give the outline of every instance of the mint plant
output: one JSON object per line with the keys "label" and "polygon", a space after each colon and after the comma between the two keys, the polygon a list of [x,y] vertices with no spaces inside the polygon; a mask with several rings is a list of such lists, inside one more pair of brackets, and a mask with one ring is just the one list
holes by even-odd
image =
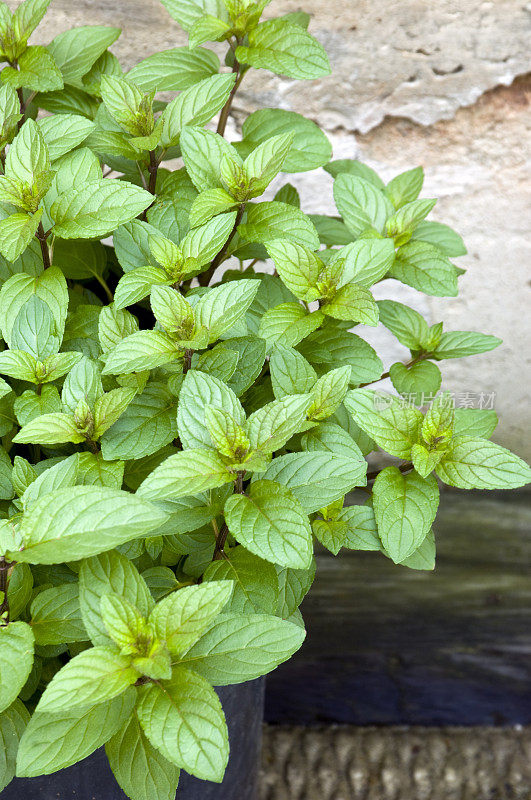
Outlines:
{"label": "mint plant", "polygon": [[[182,769],[202,779],[221,782],[229,756],[226,721],[213,686],[235,684],[265,675],[296,652],[306,635],[298,607],[313,582],[315,539],[334,554],[342,548],[375,551],[411,569],[433,569],[435,556],[433,525],[439,501],[439,482],[465,489],[513,488],[530,481],[530,470],[522,460],[490,440],[498,419],[492,410],[455,408],[441,388],[440,362],[491,351],[501,340],[481,332],[444,330],[401,302],[373,299],[373,286],[390,277],[434,297],[456,296],[461,270],[450,260],[467,252],[458,233],[427,217],[437,201],[419,198],[424,172],[416,167],[385,184],[373,170],[355,160],[331,161],[331,143],[313,122],[289,111],[269,108],[253,112],[244,122],[239,141],[227,142],[225,129],[235,92],[254,67],[299,80],[328,75],[327,54],[307,30],[308,16],[299,12],[261,21],[269,0],[162,0],[169,13],[189,33],[189,45],[150,56],[126,73],[109,49],[119,29],[89,25],[62,33],[46,46],[27,44],[50,0],[24,0],[13,13],[0,2],[1,87],[0,92],[0,329],[4,343],[0,358],[0,708],[0,789],[17,776],[47,775],[75,763],[103,745],[117,780],[131,800],[171,800]],[[333,177],[337,217],[305,214],[297,190],[278,176],[322,167]],[[384,325],[411,354],[386,372],[376,351],[363,339],[363,326]],[[391,457],[390,466],[368,472],[367,457],[376,450]],[[345,495],[356,486],[367,491],[366,503],[345,506]],[[204,43],[226,42],[225,65]],[[387,394],[376,387],[387,376],[396,391]]]}

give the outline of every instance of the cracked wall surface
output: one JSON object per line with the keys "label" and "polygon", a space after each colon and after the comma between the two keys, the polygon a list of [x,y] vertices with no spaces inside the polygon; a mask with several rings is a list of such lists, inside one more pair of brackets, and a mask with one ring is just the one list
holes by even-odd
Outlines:
{"label": "cracked wall surface", "polygon": [[[303,8],[312,14],[311,30],[328,49],[333,70],[331,79],[301,83],[254,70],[244,83],[235,105],[234,132],[246,113],[262,106],[278,106],[308,115],[324,128],[333,142],[335,157],[355,157],[368,162],[386,178],[421,163],[427,172],[423,196],[440,197],[432,217],[452,225],[462,233],[470,253],[458,261],[468,271],[461,281],[460,298],[428,298],[391,280],[380,285],[379,294],[411,303],[435,322],[443,318],[450,329],[472,329],[493,333],[505,339],[502,347],[485,355],[444,363],[445,387],[464,393],[494,393],[500,424],[494,439],[531,457],[529,324],[531,291],[529,227],[531,192],[529,165],[531,80],[521,77],[530,70],[531,3],[520,0],[383,0],[378,4],[362,0],[275,0],[268,9],[270,16]],[[54,0],[38,40],[45,42],[73,24],[111,24],[123,27],[122,37],[112,48],[127,67],[153,52],[187,42],[184,35],[156,0]],[[302,191],[305,211],[333,212],[330,177],[322,171],[293,177]],[[382,348],[386,366],[406,354],[384,331],[367,329],[369,338]],[[18,0],[8,0],[13,9]]]}

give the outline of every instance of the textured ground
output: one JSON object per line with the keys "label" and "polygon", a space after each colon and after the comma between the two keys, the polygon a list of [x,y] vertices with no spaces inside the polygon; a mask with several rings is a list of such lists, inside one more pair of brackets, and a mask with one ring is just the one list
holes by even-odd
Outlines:
{"label": "textured ground", "polygon": [[364,728],[348,727],[300,728],[265,726],[264,731],[263,762],[260,800],[528,800],[531,796],[531,728],[516,729],[454,728]]}

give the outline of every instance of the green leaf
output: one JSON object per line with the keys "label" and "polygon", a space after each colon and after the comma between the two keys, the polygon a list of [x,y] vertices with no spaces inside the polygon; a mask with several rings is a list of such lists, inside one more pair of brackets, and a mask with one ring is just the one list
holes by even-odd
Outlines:
{"label": "green leaf", "polygon": [[330,66],[325,50],[319,42],[302,28],[285,20],[277,19],[262,23],[249,33],[249,47],[239,46],[236,50],[236,57],[240,63],[249,64],[254,67],[268,69],[275,73],[297,79],[313,79],[330,74]]}
{"label": "green leaf", "polygon": [[355,486],[366,486],[366,474],[367,464],[365,460],[346,457],[323,451],[314,451],[301,453],[292,453],[275,458],[265,471],[259,475],[260,479],[276,481],[289,488],[301,504],[306,514],[312,513],[342,497]]}
{"label": "green leaf", "polygon": [[363,457],[363,453],[352,437],[349,432],[336,423],[330,422],[326,422],[319,425],[303,435],[301,442],[302,449],[309,452],[317,450],[322,450],[338,456],[344,456],[348,458],[360,459]]}
{"label": "green leaf", "polygon": [[373,326],[377,326],[379,317],[378,307],[370,291],[362,286],[352,283],[342,287],[331,300],[322,305],[323,313],[336,319],[357,322]]}
{"label": "green leaf", "polygon": [[176,499],[221,486],[236,479],[219,455],[212,450],[191,448],[169,457],[148,476],[138,489],[138,495],[151,499]]}
{"label": "green leaf", "polygon": [[95,441],[107,430],[121,417],[126,410],[136,394],[136,389],[122,388],[117,388],[106,393],[97,399],[94,408],[94,429],[92,437]]}
{"label": "green leaf", "polygon": [[84,651],[77,655],[57,672],[49,683],[38,704],[36,713],[55,715],[78,708],[93,707],[123,694],[139,677],[138,673],[130,664],[130,658],[124,656],[109,647],[95,647]]}
{"label": "green leaf", "polygon": [[375,351],[367,342],[356,335],[344,329],[341,325],[330,320],[317,331],[309,336],[298,348],[307,359],[313,364],[325,364],[328,368],[347,364],[351,366],[351,384],[358,384],[378,380],[383,372],[383,365]]}
{"label": "green leaf", "polygon": [[255,298],[260,285],[259,281],[242,279],[236,282],[230,282],[211,289],[201,297],[194,307],[194,314],[197,325],[208,329],[210,342],[218,340],[222,335],[236,324],[245,314]]}
{"label": "green leaf", "polygon": [[208,582],[198,586],[188,586],[174,592],[159,602],[151,613],[148,621],[153,624],[157,637],[164,642],[171,653],[177,656],[181,656],[188,651],[211,626],[214,621],[230,600],[233,588],[233,582],[226,580]]}
{"label": "green leaf", "polygon": [[433,221],[423,221],[418,224],[412,236],[412,240],[418,240],[427,242],[437,247],[448,257],[458,257],[466,254],[467,250],[464,244],[462,237],[445,224]]}
{"label": "green leaf", "polygon": [[366,231],[376,230],[379,234],[383,232],[387,217],[393,212],[393,207],[385,195],[371,183],[363,178],[343,172],[339,174],[334,183],[334,197],[336,205],[348,228],[356,237]]}
{"label": "green leaf", "polygon": [[435,567],[435,561],[436,551],[434,534],[431,530],[425,538],[421,545],[407,558],[402,561],[401,565],[406,566],[411,569],[422,570],[427,570],[432,571]]}
{"label": "green leaf", "polygon": [[316,230],[307,216],[297,208],[281,202],[271,201],[248,206],[246,222],[239,226],[238,231],[241,236],[249,241],[265,244],[277,239],[281,239],[308,247],[315,250],[319,247],[319,240]]}
{"label": "green leaf", "polygon": [[222,188],[211,188],[199,194],[194,201],[190,213],[190,224],[193,226],[201,225],[207,222],[213,217],[219,214],[235,208],[236,202],[232,196]]}
{"label": "green leaf", "polygon": [[401,303],[391,300],[378,300],[380,322],[394,334],[400,343],[411,349],[417,350],[422,348],[422,344],[427,338],[429,334],[429,329],[427,324],[423,317],[415,310]]}
{"label": "green leaf", "polygon": [[53,57],[63,76],[66,83],[76,84],[90,69],[96,61],[118,37],[121,32],[118,28],[99,26],[82,26],[65,31],[54,38],[47,48]]}
{"label": "green leaf", "polygon": [[227,239],[233,229],[235,220],[235,212],[225,214],[221,214],[207,223],[192,230],[185,236],[180,245],[180,248],[184,259],[196,259],[198,266],[202,266],[210,261],[219,251]]}
{"label": "green leaf", "polygon": [[385,189],[385,184],[373,169],[359,161],[354,159],[338,159],[330,162],[324,169],[335,179],[342,173],[345,173],[359,177],[371,183],[378,189]]}
{"label": "green leaf", "polygon": [[50,0],[23,0],[13,12],[13,27],[17,40],[26,40],[37,27],[43,18],[50,4]]}
{"label": "green leaf", "polygon": [[124,181],[108,180],[101,179],[88,184],[81,189],[73,188],[60,195],[52,205],[51,212],[55,221],[54,232],[59,238],[102,238],[119,226],[135,218],[153,202],[153,196],[148,192]]}
{"label": "green leaf", "polygon": [[50,164],[49,155],[42,132],[33,120],[29,119],[22,126],[7,153],[5,164],[5,174],[9,177],[15,177],[33,186],[35,178],[49,170]]}
{"label": "green leaf", "polygon": [[451,395],[444,393],[436,398],[431,404],[426,413],[422,426],[422,435],[425,441],[432,446],[448,441],[452,436],[454,412],[454,403]]}
{"label": "green leaf", "polygon": [[312,400],[310,395],[305,394],[301,395],[290,395],[267,404],[250,415],[247,424],[247,430],[252,448],[265,454],[272,453],[282,447],[295,433],[299,432],[305,427],[306,415]]}
{"label": "green leaf", "polygon": [[124,473],[124,469],[125,465],[123,461],[104,461],[101,453],[94,454],[85,452],[79,454],[79,460],[78,483],[82,485],[90,485],[101,486],[118,489],[122,488]]}
{"label": "green leaf", "polygon": [[388,275],[426,294],[436,296],[457,296],[458,290],[456,269],[447,258],[436,248],[429,244],[422,242],[410,242],[399,249],[394,263]]}
{"label": "green leaf", "polygon": [[151,331],[141,330],[128,336],[120,342],[108,353],[103,374],[122,374],[152,369],[177,360],[182,356],[182,352],[170,336],[163,332],[155,330]]}
{"label": "green leaf", "polygon": [[181,132],[180,145],[186,169],[193,183],[200,192],[210,189],[219,188],[224,188],[220,178],[220,164],[225,156],[231,159],[238,158],[236,151],[224,138],[214,132],[195,127],[185,126]]}
{"label": "green leaf", "polygon": [[223,40],[230,31],[231,27],[228,23],[211,15],[206,15],[196,20],[189,33],[189,46],[192,48],[209,41],[216,41]]}
{"label": "green leaf", "polygon": [[394,261],[395,255],[395,250],[392,242],[385,239],[362,239],[349,245],[340,251],[341,256],[345,258],[345,262],[342,282],[353,282],[361,286],[368,288],[386,276]]}
{"label": "green leaf", "polygon": [[65,584],[39,592],[31,604],[31,626],[37,645],[49,645],[62,644],[66,642],[75,642],[86,641],[88,637],[81,616],[79,601],[79,588],[77,584]]}
{"label": "green leaf", "polygon": [[178,143],[181,132],[185,125],[194,126],[201,126],[210,121],[225,104],[235,83],[235,74],[213,75],[204,79],[185,90],[166,107],[163,117],[162,145],[168,147]]}
{"label": "green leaf", "polygon": [[333,414],[342,403],[348,389],[351,372],[349,366],[344,366],[331,371],[319,378],[312,391],[312,404],[308,410],[308,418],[314,421],[319,421],[325,419]]}
{"label": "green leaf", "polygon": [[48,386],[46,385],[42,387],[41,395],[37,395],[34,391],[28,390],[22,393],[14,402],[14,410],[18,421],[21,425],[25,424],[32,419],[46,412],[50,412],[54,409],[61,408],[61,402],[59,392],[55,386]]}
{"label": "green leaf", "polygon": [[439,368],[430,361],[422,361],[409,367],[400,363],[393,364],[388,371],[394,387],[402,396],[411,401],[416,405],[423,405],[431,398],[435,396],[440,389],[442,378]]}
{"label": "green leaf", "polygon": [[437,475],[447,484],[465,489],[508,489],[523,486],[531,481],[531,468],[520,458],[501,446],[482,438],[463,435],[457,435],[450,443],[448,449],[436,470]]}
{"label": "green leaf", "polygon": [[466,435],[484,438],[490,438],[497,426],[498,422],[498,418],[495,410],[464,408],[458,408],[454,410],[454,419],[453,432],[454,436]]}
{"label": "green leaf", "polygon": [[22,521],[20,531],[24,544],[24,549],[16,554],[16,560],[32,563],[55,563],[83,558],[108,550],[134,538],[142,537],[165,522],[166,515],[151,504],[138,497],[122,491],[96,486],[78,486],[73,488],[59,489],[40,499]]}
{"label": "green leaf", "polygon": [[221,782],[228,760],[229,751],[228,732],[220,701],[211,686],[200,676],[189,670],[178,667],[174,671],[172,679],[156,685],[140,687],[137,711],[140,722],[149,740],[171,762],[202,779]]}
{"label": "green leaf", "polygon": [[432,472],[443,457],[445,448],[441,449],[430,450],[422,444],[414,444],[411,451],[411,460],[416,471],[422,478],[426,477]]}
{"label": "green leaf", "polygon": [[143,392],[135,397],[117,422],[103,435],[101,443],[104,459],[138,459],[153,454],[173,440],[177,433],[176,408],[176,399],[162,383],[152,382],[147,384]]}
{"label": "green leaf", "polygon": [[14,438],[17,443],[24,443],[54,445],[70,442],[74,444],[86,441],[86,437],[84,433],[80,431],[72,415],[63,413],[50,413],[38,417],[25,424]]}
{"label": "green leaf", "polygon": [[28,511],[35,502],[40,498],[57,489],[75,485],[78,477],[79,456],[76,452],[76,454],[52,464],[49,463],[45,464],[46,468],[30,482],[21,497],[24,511]]}
{"label": "green leaf", "polygon": [[53,57],[44,46],[29,46],[20,56],[18,60],[18,69],[9,66],[2,70],[2,80],[16,90],[22,86],[35,92],[46,92],[63,89],[64,84],[63,77]]}
{"label": "green leaf", "polygon": [[422,543],[430,530],[437,511],[439,500],[439,492],[437,482],[434,476],[423,478],[414,472],[404,476],[396,467],[387,467],[378,474],[373,487],[373,501],[379,536],[386,551],[395,563],[399,563],[410,556]]}
{"label": "green leaf", "polygon": [[260,143],[246,158],[244,164],[244,171],[248,179],[251,196],[256,197],[263,193],[269,185],[282,169],[291,147],[293,140],[293,132],[288,132],[273,136]]}
{"label": "green leaf", "polygon": [[181,661],[182,666],[191,668],[216,686],[235,684],[254,679],[266,674],[291,657],[300,647],[305,637],[305,630],[299,626],[272,616],[260,614],[248,614],[242,615],[233,613],[220,615],[210,630],[192,647]]}
{"label": "green leaf", "polygon": [[235,462],[241,462],[249,451],[250,443],[248,438],[242,426],[237,423],[231,415],[224,411],[211,407],[207,407],[205,411],[205,422],[211,437],[213,445],[218,452]]}
{"label": "green leaf", "polygon": [[135,701],[135,693],[132,689],[105,703],[86,709],[66,709],[60,713],[35,713],[27,727],[21,741],[17,758],[17,776],[22,777],[33,777],[50,774],[70,766],[85,758],[100,747],[122,727],[130,717]]}
{"label": "green leaf", "polygon": [[35,235],[42,216],[42,209],[39,209],[36,213],[32,214],[22,213],[14,213],[0,221],[0,251],[7,260],[13,262],[24,252]]}
{"label": "green leaf", "polygon": [[[100,603],[100,608],[104,625],[114,644],[120,649],[123,654],[129,654],[136,653],[138,640],[145,632],[146,628],[145,619],[135,606],[116,593],[102,596]],[[167,673],[164,677],[168,677]]]}
{"label": "green leaf", "polygon": [[434,357],[438,360],[454,358],[459,358],[482,353],[492,350],[502,344],[502,340],[494,336],[470,331],[452,331],[443,333],[437,346],[434,351]]}
{"label": "green leaf", "polygon": [[0,791],[2,791],[11,781],[15,775],[16,761],[19,744],[30,716],[22,701],[17,698],[12,705],[0,713]]}
{"label": "green leaf", "polygon": [[434,199],[418,199],[401,206],[387,221],[386,226],[387,235],[399,243],[401,243],[402,238],[409,240],[411,233],[417,225],[432,209],[437,201]]}
{"label": "green leaf", "polygon": [[108,352],[125,337],[138,330],[138,321],[128,312],[117,308],[114,302],[112,306],[103,307],[100,311],[98,319],[98,335],[100,344],[104,353]]}
{"label": "green leaf", "polygon": [[286,395],[303,394],[311,392],[317,380],[317,373],[305,358],[296,350],[277,343],[271,353],[269,364],[273,391],[278,400]]}
{"label": "green leaf", "polygon": [[133,800],[174,800],[179,778],[179,769],[165,759],[163,755],[150,744],[141,727],[135,711],[118,732],[107,742],[105,749],[111,768],[118,783],[124,792]]}
{"label": "green leaf", "polygon": [[140,89],[127,79],[120,76],[110,75],[104,75],[101,80],[100,90],[103,102],[108,112],[121,128],[133,136],[149,136],[154,126],[154,120],[152,108],[152,95],[143,95]]}
{"label": "green leaf", "polygon": [[101,598],[106,595],[116,593],[136,607],[146,617],[154,604],[147,586],[145,582],[129,559],[117,551],[109,551],[82,561],[79,575],[80,603],[81,611],[85,627],[94,645],[107,645],[113,643],[103,622],[100,605]]}
{"label": "green leaf", "polygon": [[270,256],[273,260],[277,271],[285,286],[298,298],[310,302],[319,298],[320,292],[317,287],[321,274],[325,267],[318,255],[304,245],[282,239],[268,242],[267,249]]}
{"label": "green leaf", "polygon": [[[423,418],[420,411],[389,395],[379,396],[371,392],[367,393],[363,390],[354,390],[348,394],[344,401],[347,409],[353,416],[356,423],[381,447],[390,454],[402,458],[409,458],[412,445],[418,441]],[[381,399],[382,410],[376,410]]]}
{"label": "green leaf", "polygon": [[196,84],[203,79],[216,74],[220,65],[219,60],[215,53],[205,48],[196,48],[192,50],[184,46],[152,54],[131,69],[127,75],[128,79],[132,81],[141,89],[145,91],[150,91],[154,89],[158,91],[177,91],[184,90]]}
{"label": "green leaf", "polygon": [[326,136],[314,122],[294,112],[278,109],[267,108],[256,111],[247,117],[243,124],[242,131],[243,142],[246,146],[255,147],[271,137],[285,133],[293,133],[293,139],[290,149],[283,163],[283,171],[291,173],[309,171],[320,167],[328,163],[332,152],[331,144]]}
{"label": "green leaf", "polygon": [[65,410],[74,413],[80,401],[85,401],[91,408],[95,405],[96,401],[103,393],[103,388],[101,380],[99,365],[91,359],[85,357],[75,365],[68,375],[63,385],[61,398]]}
{"label": "green leaf", "polygon": [[247,551],[244,547],[238,546],[230,550],[226,559],[214,561],[208,566],[203,576],[203,582],[230,580],[235,584],[233,594],[226,610],[239,613],[268,613],[275,605],[279,591],[278,579],[275,568],[268,562]]}
{"label": "green leaf", "polygon": [[417,167],[398,175],[389,182],[386,187],[386,193],[397,210],[402,206],[415,200],[421,191],[424,179],[424,172],[422,167]]}
{"label": "green leaf", "polygon": [[299,502],[289,489],[271,480],[260,480],[252,483],[249,496],[236,494],[229,498],[225,506],[225,518],[230,531],[237,541],[253,553],[268,561],[284,566],[299,568],[308,568],[313,552],[311,530],[308,519]]}
{"label": "green leaf", "polygon": [[10,623],[0,628],[0,712],[4,711],[14,702],[29,676],[33,664],[34,642],[33,633],[29,625],[21,621]]}
{"label": "green leaf", "polygon": [[179,435],[184,448],[200,448],[211,447],[211,440],[209,431],[205,423],[205,410],[207,406],[224,410],[228,413],[241,425],[245,420],[245,415],[241,404],[234,393],[225,383],[214,377],[198,370],[189,370],[185,378],[180,392],[177,419]]}
{"label": "green leaf", "polygon": [[168,12],[179,24],[184,30],[189,31],[196,22],[207,13],[222,19],[228,19],[227,11],[222,0],[160,0]]}
{"label": "green leaf", "polygon": [[166,285],[170,283],[170,279],[165,271],[158,267],[147,266],[135,268],[121,277],[115,291],[114,302],[114,309],[119,310],[138,302],[148,296],[155,285]]}
{"label": "green leaf", "polygon": [[381,548],[381,544],[378,534],[376,521],[373,509],[369,506],[360,506],[354,505],[342,509],[339,518],[342,522],[346,524],[348,531],[344,543],[344,548],[369,551],[379,551]]}
{"label": "green leaf", "polygon": [[348,534],[348,529],[345,523],[339,520],[329,520],[317,519],[312,522],[312,529],[313,533],[319,542],[334,555],[337,555],[345,543],[345,539]]}

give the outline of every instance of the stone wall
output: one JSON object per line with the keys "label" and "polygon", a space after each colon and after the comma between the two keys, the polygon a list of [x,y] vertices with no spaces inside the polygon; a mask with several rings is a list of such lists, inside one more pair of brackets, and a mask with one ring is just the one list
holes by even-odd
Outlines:
{"label": "stone wall", "polygon": [[[304,8],[312,14],[311,29],[329,51],[334,77],[304,84],[253,70],[235,104],[235,126],[250,109],[271,105],[302,112],[323,126],[333,142],[335,157],[356,157],[367,161],[386,178],[421,163],[426,171],[424,195],[441,197],[433,216],[454,226],[464,235],[470,253],[458,261],[469,271],[461,280],[461,297],[454,299],[426,298],[391,281],[381,285],[382,296],[396,297],[415,306],[433,321],[445,318],[448,328],[480,330],[502,336],[504,345],[491,353],[444,364],[445,387],[463,394],[458,401],[477,403],[480,393],[493,394],[501,422],[494,439],[530,457],[529,411],[529,324],[530,276],[527,268],[531,248],[525,234],[529,232],[530,182],[526,167],[526,145],[529,154],[529,63],[530,5],[520,0],[456,0],[386,0],[378,4],[365,0],[274,0],[268,11],[273,14]],[[113,49],[127,67],[153,52],[186,42],[183,34],[156,0],[54,0],[40,39],[44,40],[75,24],[111,24],[123,27],[123,36]],[[331,180],[323,171],[301,176],[296,182],[304,191],[304,209],[310,211],[331,212]],[[384,348],[386,364],[405,354],[384,331],[370,338]]]}

